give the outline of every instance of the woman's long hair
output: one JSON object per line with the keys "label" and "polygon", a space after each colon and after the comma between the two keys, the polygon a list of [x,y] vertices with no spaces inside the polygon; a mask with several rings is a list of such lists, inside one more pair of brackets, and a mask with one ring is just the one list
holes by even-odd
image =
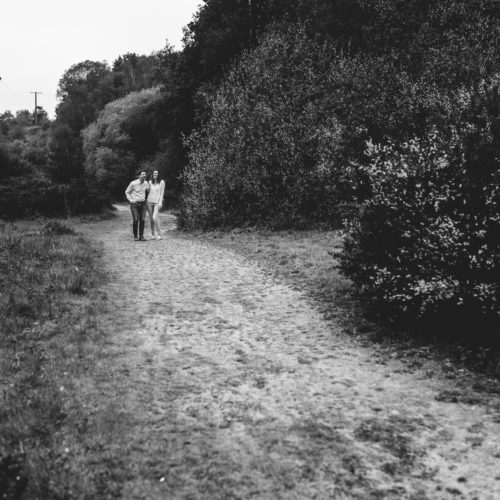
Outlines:
{"label": "woman's long hair", "polygon": [[[151,174],[150,181],[153,184],[160,184],[161,182],[161,180],[159,176],[159,172],[156,170]],[[158,175],[155,180],[154,176],[154,172],[158,172]]]}

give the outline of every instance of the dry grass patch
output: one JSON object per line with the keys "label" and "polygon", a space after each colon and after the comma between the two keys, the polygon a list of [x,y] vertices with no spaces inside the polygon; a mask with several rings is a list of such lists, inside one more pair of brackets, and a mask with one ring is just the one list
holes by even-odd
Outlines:
{"label": "dry grass patch", "polygon": [[101,336],[98,319],[106,307],[105,297],[94,292],[96,286],[104,277],[99,271],[100,251],[62,222],[54,221],[45,224],[35,221],[0,224],[0,368],[0,491],[3,499],[32,498],[66,498],[70,496],[71,480],[65,476],[64,467],[66,454],[65,435],[70,428],[78,431],[80,406],[76,386],[79,378],[91,369],[99,349],[97,341]]}
{"label": "dry grass patch", "polygon": [[342,230],[278,231],[259,230],[249,229],[237,229],[230,232],[219,231],[199,232],[194,234],[213,243],[231,248],[262,263],[266,268],[282,277],[289,278],[290,283],[297,288],[306,289],[317,298],[321,298],[323,303],[337,300],[349,293],[350,287],[349,281],[339,273],[337,256],[341,251],[343,239],[343,234]]}

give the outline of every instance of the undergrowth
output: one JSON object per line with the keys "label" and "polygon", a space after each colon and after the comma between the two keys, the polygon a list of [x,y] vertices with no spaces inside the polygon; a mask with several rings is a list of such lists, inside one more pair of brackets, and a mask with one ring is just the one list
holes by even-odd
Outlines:
{"label": "undergrowth", "polygon": [[66,449],[64,443],[65,428],[73,426],[78,415],[78,400],[75,388],[77,379],[92,367],[96,347],[95,340],[102,336],[97,319],[106,306],[105,298],[96,291],[96,285],[105,277],[97,271],[100,251],[60,221],[52,221],[44,225],[40,222],[0,223],[0,366],[0,499],[7,500],[26,498],[71,498],[71,483],[63,480]]}

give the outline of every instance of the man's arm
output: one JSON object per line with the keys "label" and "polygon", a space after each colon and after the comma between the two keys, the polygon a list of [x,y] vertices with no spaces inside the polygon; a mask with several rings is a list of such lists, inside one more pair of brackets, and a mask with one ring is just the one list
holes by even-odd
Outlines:
{"label": "man's arm", "polygon": [[132,202],[131,193],[132,193],[134,185],[133,180],[129,185],[125,191],[125,196],[126,194],[127,199],[131,204]]}

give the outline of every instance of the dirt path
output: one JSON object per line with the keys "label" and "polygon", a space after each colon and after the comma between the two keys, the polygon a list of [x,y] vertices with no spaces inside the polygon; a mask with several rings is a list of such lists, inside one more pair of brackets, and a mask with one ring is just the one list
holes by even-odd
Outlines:
{"label": "dirt path", "polygon": [[426,377],[425,367],[405,374],[403,363],[395,359],[379,365],[370,352],[345,336],[336,325],[326,321],[305,296],[265,274],[264,270],[233,252],[211,246],[175,230],[172,216],[162,216],[166,234],[162,241],[132,242],[128,211],[123,210],[116,219],[85,226],[84,230],[103,243],[112,280],[106,289],[114,308],[109,320],[114,332],[92,380],[83,389],[88,405],[100,399],[103,407],[90,414],[88,425],[95,438],[93,465],[85,458],[75,459],[72,467],[94,466],[101,498],[206,499],[311,499],[376,498],[391,499],[500,498],[500,423],[498,407],[437,401],[452,388],[447,380]]}

